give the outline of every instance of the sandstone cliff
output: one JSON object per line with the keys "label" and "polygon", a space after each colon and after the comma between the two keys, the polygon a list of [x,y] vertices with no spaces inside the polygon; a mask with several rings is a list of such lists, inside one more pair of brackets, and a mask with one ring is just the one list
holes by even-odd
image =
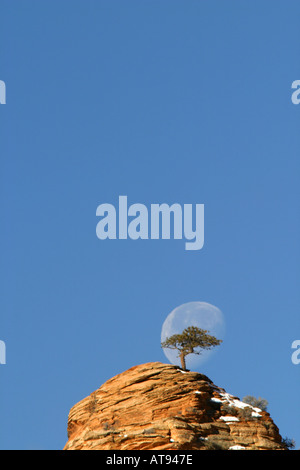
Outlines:
{"label": "sandstone cliff", "polygon": [[268,413],[247,405],[217,386],[206,376],[195,372],[183,371],[179,367],[158,362],[154,362],[136,366],[110,379],[97,390],[71,408],[68,420],[68,441],[63,450],[203,450],[220,449],[229,450],[233,449],[260,450],[284,449],[278,429]]}

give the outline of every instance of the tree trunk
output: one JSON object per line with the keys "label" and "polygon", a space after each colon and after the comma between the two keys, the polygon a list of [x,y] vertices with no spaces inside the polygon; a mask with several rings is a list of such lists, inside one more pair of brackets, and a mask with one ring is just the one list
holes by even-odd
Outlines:
{"label": "tree trunk", "polygon": [[186,370],[186,367],[185,356],[184,352],[181,352],[180,355],[181,364],[181,368],[184,370]]}

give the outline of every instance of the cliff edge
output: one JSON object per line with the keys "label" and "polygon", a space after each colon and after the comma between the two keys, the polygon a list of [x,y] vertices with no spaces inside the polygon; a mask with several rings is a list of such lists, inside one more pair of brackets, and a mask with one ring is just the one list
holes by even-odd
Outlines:
{"label": "cliff edge", "polygon": [[216,385],[205,375],[190,371],[184,371],[177,366],[154,362],[135,366],[110,379],[99,388],[71,408],[68,419],[68,440],[63,450],[238,450],[285,450],[279,430],[267,412],[250,406]]}

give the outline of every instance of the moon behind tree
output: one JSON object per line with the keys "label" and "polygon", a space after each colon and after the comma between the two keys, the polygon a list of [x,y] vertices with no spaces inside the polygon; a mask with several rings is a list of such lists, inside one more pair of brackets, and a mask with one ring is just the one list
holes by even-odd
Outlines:
{"label": "moon behind tree", "polygon": [[[183,304],[175,308],[167,317],[163,324],[161,332],[161,342],[165,341],[166,339],[174,334],[180,334],[186,328],[190,326],[195,326],[206,330],[218,339],[223,339],[225,332],[225,323],[223,314],[220,309],[213,305],[205,302],[197,301]],[[209,350],[202,350],[200,355],[190,354],[186,356],[187,369],[196,369],[210,358],[221,346],[217,346]],[[167,348],[163,348],[163,352],[167,358],[172,364],[180,366],[180,359],[178,356],[178,350]]]}

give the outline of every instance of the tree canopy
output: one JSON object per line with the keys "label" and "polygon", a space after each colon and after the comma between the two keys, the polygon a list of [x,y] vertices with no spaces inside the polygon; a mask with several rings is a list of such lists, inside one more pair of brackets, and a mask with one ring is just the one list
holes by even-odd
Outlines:
{"label": "tree canopy", "polygon": [[179,351],[178,357],[180,357],[182,369],[186,370],[186,364],[185,357],[189,354],[201,354],[202,350],[207,350],[220,344],[223,341],[218,339],[214,336],[210,335],[208,330],[202,329],[195,326],[190,326],[183,330],[182,334],[175,334],[171,336],[166,338],[166,340],[161,343],[161,348],[166,348],[175,349]]}

